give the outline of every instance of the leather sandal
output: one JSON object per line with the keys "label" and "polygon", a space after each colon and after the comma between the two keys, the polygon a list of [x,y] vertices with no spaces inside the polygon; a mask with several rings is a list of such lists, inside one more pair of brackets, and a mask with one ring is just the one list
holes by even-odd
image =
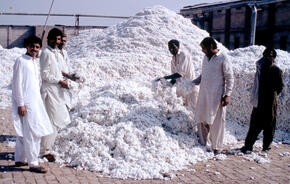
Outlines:
{"label": "leather sandal", "polygon": [[23,162],[17,161],[19,162],[15,162],[15,167],[28,166],[28,163],[27,162]]}
{"label": "leather sandal", "polygon": [[35,166],[37,167],[31,167],[30,166],[29,171],[37,173],[45,173],[48,171],[46,169],[40,166]]}

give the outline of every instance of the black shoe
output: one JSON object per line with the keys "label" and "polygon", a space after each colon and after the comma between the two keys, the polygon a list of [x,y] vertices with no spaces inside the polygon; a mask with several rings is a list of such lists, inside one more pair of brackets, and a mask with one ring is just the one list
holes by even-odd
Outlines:
{"label": "black shoe", "polygon": [[40,166],[35,166],[37,167],[31,167],[30,166],[29,171],[37,173],[47,173],[47,170],[44,168]]}
{"label": "black shoe", "polygon": [[217,155],[222,153],[222,150],[218,150],[214,149],[214,155]]}
{"label": "black shoe", "polygon": [[262,151],[266,152],[270,152],[268,151],[271,150],[271,148],[269,147],[267,148],[263,148]]}
{"label": "black shoe", "polygon": [[26,162],[21,162],[17,161],[19,162],[15,162],[15,167],[17,167],[28,166],[28,163]]}
{"label": "black shoe", "polygon": [[245,146],[244,145],[241,149],[240,147],[240,151],[245,154],[248,152],[252,152],[252,148],[249,148]]}
{"label": "black shoe", "polygon": [[46,158],[48,161],[49,162],[55,162],[56,159],[55,159],[54,155],[50,154],[45,154],[47,155],[43,155],[42,158]]}

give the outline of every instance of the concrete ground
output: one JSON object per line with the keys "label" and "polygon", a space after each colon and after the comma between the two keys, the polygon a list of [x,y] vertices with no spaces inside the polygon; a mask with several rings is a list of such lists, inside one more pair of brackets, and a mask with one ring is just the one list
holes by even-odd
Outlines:
{"label": "concrete ground", "polygon": [[88,183],[95,184],[103,183],[108,184],[114,183],[118,184],[137,183],[145,184],[174,183],[220,183],[224,184],[245,183],[255,183],[272,184],[276,183],[283,184],[290,184],[290,156],[281,156],[280,153],[290,152],[289,145],[282,144],[272,148],[268,155],[271,161],[270,163],[259,164],[255,162],[246,160],[242,157],[233,155],[228,155],[226,160],[216,161],[210,160],[205,163],[201,162],[191,166],[191,171],[187,171],[183,170],[175,172],[177,176],[169,180],[136,180],[128,179],[124,180],[120,179],[97,176],[98,172],[82,171],[55,163],[44,163],[40,164],[48,169],[48,173],[44,174],[38,174],[29,172],[27,167],[15,168],[13,159],[14,149],[9,146],[7,142],[10,138],[15,138],[15,133],[11,118],[11,109],[0,109],[0,184],[28,183],[35,184],[55,184],[59,183],[64,184],[72,183],[75,184],[79,183],[84,184]]}

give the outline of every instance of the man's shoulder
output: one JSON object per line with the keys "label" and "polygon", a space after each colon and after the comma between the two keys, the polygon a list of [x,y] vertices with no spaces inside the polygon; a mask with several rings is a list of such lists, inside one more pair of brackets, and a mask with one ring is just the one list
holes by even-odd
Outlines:
{"label": "man's shoulder", "polygon": [[220,57],[224,58],[228,58],[229,56],[228,57],[228,52],[223,50],[220,50],[217,56]]}
{"label": "man's shoulder", "polygon": [[48,48],[46,47],[41,50],[41,54],[50,54],[51,52],[52,51]]}
{"label": "man's shoulder", "polygon": [[282,70],[275,64],[274,63],[271,67],[271,69],[277,71],[278,72],[282,72]]}
{"label": "man's shoulder", "polygon": [[17,57],[15,61],[21,63],[25,63],[27,59],[25,56],[25,54],[20,55],[22,56]]}
{"label": "man's shoulder", "polygon": [[185,56],[188,55],[188,52],[184,50],[180,50],[179,53],[179,55]]}

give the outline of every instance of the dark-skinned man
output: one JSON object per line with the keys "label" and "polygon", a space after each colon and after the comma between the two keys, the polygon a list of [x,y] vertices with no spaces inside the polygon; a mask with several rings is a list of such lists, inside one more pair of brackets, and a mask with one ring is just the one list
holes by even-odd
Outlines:
{"label": "dark-skinned man", "polygon": [[41,52],[40,61],[40,70],[42,81],[41,92],[44,104],[50,120],[51,124],[53,128],[53,134],[46,136],[42,137],[41,144],[41,149],[40,151],[41,155],[51,162],[55,161],[54,155],[52,155],[52,149],[59,129],[63,128],[70,123],[70,118],[68,110],[67,111],[64,95],[62,88],[68,88],[68,84],[67,80],[63,80],[62,72],[61,72],[58,55],[59,56],[56,50],[61,41],[62,33],[59,29],[55,28],[49,31],[47,39],[47,47]]}
{"label": "dark-skinned man", "polygon": [[203,59],[202,66],[202,70],[201,74],[198,78],[193,81],[196,85],[200,85],[200,88],[197,103],[195,117],[196,123],[198,123],[198,128],[199,140],[201,144],[205,146],[210,142],[211,148],[215,154],[219,154],[223,148],[224,131],[225,127],[226,106],[228,105],[232,91],[234,83],[234,78],[231,61],[227,55],[223,52],[217,48],[217,45],[214,39],[210,37],[205,37],[200,44],[202,51],[205,55]]}
{"label": "dark-skinned man", "polygon": [[253,108],[250,121],[250,125],[248,133],[245,142],[245,146],[240,149],[244,154],[248,151],[252,151],[255,142],[260,132],[263,130],[263,147],[262,151],[266,151],[270,150],[270,145],[272,142],[275,131],[276,125],[277,103],[277,97],[281,92],[283,88],[283,74],[281,70],[274,64],[275,60],[277,54],[275,50],[271,48],[266,48],[263,53],[263,57],[256,62],[256,71],[253,90],[252,89],[251,101]]}
{"label": "dark-skinned man", "polygon": [[[171,66],[171,71],[172,75],[167,76],[163,77],[165,79],[170,79],[171,84],[174,84],[182,81],[183,80],[193,80],[195,76],[194,71],[194,67],[191,61],[190,55],[185,52],[180,50],[180,44],[178,40],[173,40],[168,41],[168,46],[169,50],[172,55]],[[185,93],[182,89],[177,86],[176,92],[177,96],[181,96],[183,98],[184,104],[184,105],[189,106],[193,108],[195,104],[196,101],[197,91],[195,88],[192,92],[193,93]],[[156,80],[160,80],[161,78],[160,78]]]}

